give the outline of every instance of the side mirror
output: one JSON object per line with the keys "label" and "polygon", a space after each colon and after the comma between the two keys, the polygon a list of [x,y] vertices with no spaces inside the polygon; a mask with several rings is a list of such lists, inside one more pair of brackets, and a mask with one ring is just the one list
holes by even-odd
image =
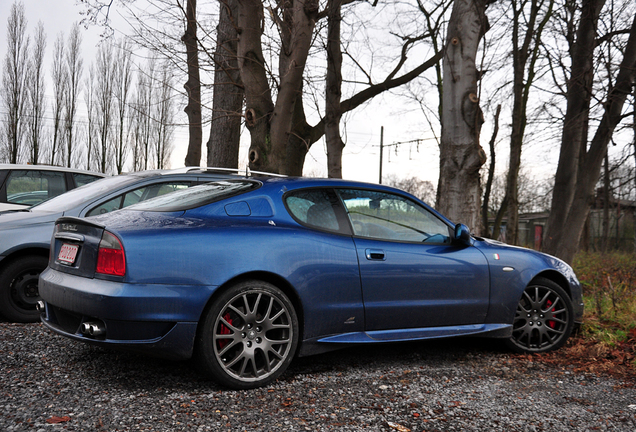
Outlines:
{"label": "side mirror", "polygon": [[457,224],[455,227],[455,234],[454,236],[456,241],[463,243],[466,245],[470,245],[471,243],[471,237],[469,229],[466,225],[462,224]]}

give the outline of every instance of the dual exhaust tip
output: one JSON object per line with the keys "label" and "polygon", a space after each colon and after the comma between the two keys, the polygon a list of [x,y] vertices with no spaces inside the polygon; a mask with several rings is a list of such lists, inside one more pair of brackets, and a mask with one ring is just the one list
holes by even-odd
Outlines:
{"label": "dual exhaust tip", "polygon": [[90,336],[99,336],[105,334],[106,330],[104,324],[100,322],[83,322],[80,327],[80,332],[85,335]]}
{"label": "dual exhaust tip", "polygon": [[[101,322],[83,322],[80,327],[80,332],[84,335],[93,337],[100,336],[106,333],[105,323]],[[36,310],[41,313],[46,313],[46,306],[44,301],[41,300],[36,302]]]}

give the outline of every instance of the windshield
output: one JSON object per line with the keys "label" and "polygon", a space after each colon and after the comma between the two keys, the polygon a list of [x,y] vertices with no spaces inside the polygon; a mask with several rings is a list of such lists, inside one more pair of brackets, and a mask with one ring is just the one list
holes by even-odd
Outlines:
{"label": "windshield", "polygon": [[144,211],[170,212],[175,211],[182,211],[202,206],[213,202],[240,194],[260,187],[260,183],[255,181],[247,180],[229,180],[227,181],[220,181],[203,184],[157,197],[128,207],[128,209]]}
{"label": "windshield", "polygon": [[120,188],[132,183],[139,181],[142,176],[135,174],[129,174],[104,178],[74,189],[30,208],[40,211],[62,212],[66,210],[71,209],[81,204],[92,200],[112,191]]}

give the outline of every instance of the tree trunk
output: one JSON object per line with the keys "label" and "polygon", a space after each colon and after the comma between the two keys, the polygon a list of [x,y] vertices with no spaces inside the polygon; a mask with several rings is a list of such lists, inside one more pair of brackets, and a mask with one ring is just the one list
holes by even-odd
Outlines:
{"label": "tree trunk", "polygon": [[455,0],[449,23],[443,64],[444,80],[442,127],[440,150],[440,171],[437,208],[452,220],[466,224],[474,233],[479,234],[481,230],[480,205],[481,198],[479,170],[485,161],[485,154],[479,143],[479,136],[483,118],[479,103],[477,85],[476,53],[482,37],[489,28],[485,12],[486,0]]}
{"label": "tree trunk", "polygon": [[209,139],[207,143],[207,167],[238,168],[238,163],[241,123],[242,119],[241,112],[244,95],[237,58],[237,40],[238,36],[236,27],[237,9],[237,0],[221,0],[219,23],[217,27],[217,43],[214,58],[215,68],[213,108]]}
{"label": "tree trunk", "polygon": [[341,108],[342,64],[342,54],[340,46],[340,34],[341,10],[342,0],[328,0],[328,7],[327,66],[326,87],[325,134],[327,150],[327,155],[328,177],[333,178],[342,178],[342,156],[344,145],[340,133],[340,121],[342,112]]}
{"label": "tree trunk", "polygon": [[[489,216],[489,204],[495,168],[495,144],[499,129],[499,118],[501,110],[501,105],[499,104],[496,109],[494,120],[494,128],[493,133],[489,142],[490,156],[490,163],[482,207],[482,236],[491,237],[489,230],[488,218]],[[492,238],[496,238],[493,235]],[[494,227],[493,228],[493,234],[494,232]]]}
{"label": "tree trunk", "polygon": [[188,79],[184,86],[188,97],[188,103],[184,110],[188,117],[189,131],[189,138],[188,149],[185,161],[185,166],[199,166],[201,162],[202,132],[201,95],[201,89],[199,65],[196,12],[196,0],[187,0],[186,9],[186,16],[187,24],[185,33],[181,40],[185,43],[186,48]]}
{"label": "tree trunk", "polygon": [[[634,86],[633,91],[633,100],[634,102],[632,107],[633,115],[632,117],[633,121],[632,127],[634,136],[633,140],[633,145],[634,153],[633,153],[635,165],[636,167],[636,86]],[[632,228],[634,233],[633,244],[633,252],[636,253],[636,211],[632,211]],[[634,178],[634,185],[636,188],[636,175]]]}
{"label": "tree trunk", "polygon": [[607,252],[609,244],[610,226],[610,186],[609,163],[609,156],[606,150],[604,158],[603,187],[603,216],[602,227],[601,250],[604,254]]}
{"label": "tree trunk", "polygon": [[573,192],[573,200],[559,232],[559,241],[554,246],[555,255],[571,264],[576,252],[590,207],[601,166],[607,147],[615,128],[622,118],[622,109],[627,96],[631,92],[636,76],[636,17],[631,28],[629,39],[626,46],[615,85],[608,94],[604,114],[593,138],[581,169],[577,178],[576,186]]}
{"label": "tree trunk", "polygon": [[271,146],[270,127],[270,115],[273,109],[272,97],[267,77],[262,49],[262,31],[261,24],[264,18],[263,3],[259,0],[238,0],[238,43],[237,48],[239,69],[241,74],[241,79],[245,87],[245,123],[250,133],[251,143],[248,157],[250,166],[255,169],[267,170],[269,166],[269,150]]}
{"label": "tree trunk", "polygon": [[592,92],[593,70],[593,59],[599,15],[606,0],[585,0],[583,3],[579,27],[576,33],[576,41],[572,48],[572,64],[570,77],[567,90],[567,107],[564,121],[561,146],[556,175],[551,209],[546,228],[544,239],[544,252],[556,255],[560,242],[578,243],[578,236],[575,242],[571,237],[563,237],[564,225],[570,209],[578,180],[579,169],[584,162],[587,142],[590,99]]}

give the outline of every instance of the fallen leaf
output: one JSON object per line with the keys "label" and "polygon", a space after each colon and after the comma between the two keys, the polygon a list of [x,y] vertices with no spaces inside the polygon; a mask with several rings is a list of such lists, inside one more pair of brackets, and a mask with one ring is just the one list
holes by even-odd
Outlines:
{"label": "fallen leaf", "polygon": [[389,427],[396,430],[400,432],[411,432],[411,430],[406,427],[396,423],[390,422],[387,423]]}
{"label": "fallen leaf", "polygon": [[55,424],[67,422],[71,420],[72,419],[68,416],[60,417],[56,416],[52,416],[52,417],[46,420],[46,423],[51,424]]}

